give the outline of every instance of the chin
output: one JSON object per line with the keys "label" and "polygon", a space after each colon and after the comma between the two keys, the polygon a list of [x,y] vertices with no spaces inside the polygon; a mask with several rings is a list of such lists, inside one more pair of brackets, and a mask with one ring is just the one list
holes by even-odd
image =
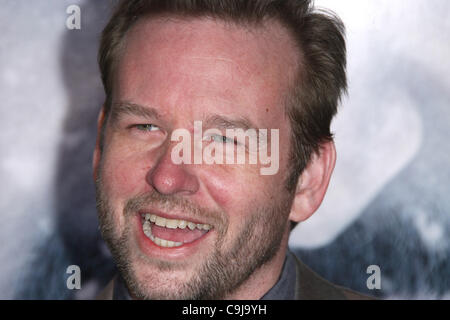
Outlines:
{"label": "chin", "polygon": [[196,279],[194,267],[151,259],[136,252],[128,261],[132,263],[120,264],[119,269],[124,280],[132,297],[136,299],[154,300],[165,299],[196,299],[198,295],[198,284],[200,279]]}
{"label": "chin", "polygon": [[133,297],[139,299],[147,299],[151,300],[168,299],[174,300],[179,299],[194,299],[196,298],[190,281],[192,277],[185,271],[160,271],[158,268],[141,265],[136,267],[134,274],[134,279],[127,279],[126,282]]}

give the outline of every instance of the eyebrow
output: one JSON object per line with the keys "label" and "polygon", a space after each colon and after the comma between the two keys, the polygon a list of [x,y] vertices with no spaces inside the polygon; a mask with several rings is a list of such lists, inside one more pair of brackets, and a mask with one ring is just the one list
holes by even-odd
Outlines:
{"label": "eyebrow", "polygon": [[244,117],[232,118],[226,116],[220,115],[215,114],[215,115],[208,116],[204,122],[205,122],[204,126],[208,128],[227,129],[235,129],[239,128],[244,130],[253,129],[257,129],[257,127],[248,119]]}
{"label": "eyebrow", "polygon": [[113,103],[111,111],[111,119],[115,122],[125,115],[128,115],[142,117],[150,119],[156,119],[160,118],[160,115],[156,109],[151,107],[145,107],[141,105],[124,101],[121,102]]}
{"label": "eyebrow", "polygon": [[[147,118],[150,119],[158,119],[162,117],[155,108],[142,106],[138,104],[125,101],[123,101],[112,104],[111,115],[111,121],[116,122],[125,115],[129,115]],[[233,118],[217,114],[215,114],[207,117],[203,125],[207,128],[215,128],[224,130],[227,129],[237,129],[239,128],[244,130],[253,129],[259,129],[256,125],[246,117],[241,117]]]}

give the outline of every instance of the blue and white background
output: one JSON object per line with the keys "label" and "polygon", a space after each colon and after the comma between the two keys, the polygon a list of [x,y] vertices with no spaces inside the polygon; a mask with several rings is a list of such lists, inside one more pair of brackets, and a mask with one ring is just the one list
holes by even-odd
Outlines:
{"label": "blue and white background", "polygon": [[[290,246],[302,260],[327,279],[365,293],[388,299],[450,299],[450,106],[450,2],[446,0],[346,0],[334,1],[319,0],[316,5],[334,10],[345,22],[347,29],[349,92],[333,125],[338,153],[337,165],[324,204],[311,219],[297,227],[291,236]],[[104,98],[96,62],[96,54],[99,35],[109,16],[111,1],[73,0],[0,0],[0,220],[0,299],[86,299],[94,297],[115,272],[109,253],[99,236],[91,171],[91,154],[95,143],[96,117]],[[80,266],[82,274],[81,290],[68,290],[66,268],[74,264]],[[73,4],[81,7],[81,30],[67,30],[67,7]],[[369,290],[366,285],[368,265],[378,265],[381,270],[381,290]]]}

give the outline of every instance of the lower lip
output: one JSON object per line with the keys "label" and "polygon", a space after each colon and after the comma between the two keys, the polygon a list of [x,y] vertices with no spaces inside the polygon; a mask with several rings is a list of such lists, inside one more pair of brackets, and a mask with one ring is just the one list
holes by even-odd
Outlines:
{"label": "lower lip", "polygon": [[177,247],[162,247],[157,245],[150,239],[145,235],[143,230],[142,223],[142,218],[138,213],[136,216],[135,222],[137,230],[137,238],[139,246],[145,255],[159,257],[157,256],[173,258],[184,257],[194,253],[199,250],[199,246],[206,240],[210,238],[210,234],[212,234],[212,230],[211,230],[196,240],[192,242],[183,244]]}

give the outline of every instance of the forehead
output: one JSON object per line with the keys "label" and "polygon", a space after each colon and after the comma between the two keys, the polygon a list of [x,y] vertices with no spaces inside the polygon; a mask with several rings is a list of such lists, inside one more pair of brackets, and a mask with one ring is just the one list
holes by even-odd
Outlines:
{"label": "forehead", "polygon": [[199,107],[203,105],[210,106],[212,102],[231,112],[243,109],[254,115],[261,109],[274,111],[275,106],[280,109],[281,100],[294,77],[297,67],[298,53],[287,30],[275,21],[268,21],[257,26],[251,25],[244,26],[208,18],[191,18],[160,17],[140,20],[128,33],[126,37],[124,51],[119,63],[116,90],[119,99],[139,99],[133,102],[145,104],[156,103],[167,108],[184,106],[194,108],[193,104]]}

